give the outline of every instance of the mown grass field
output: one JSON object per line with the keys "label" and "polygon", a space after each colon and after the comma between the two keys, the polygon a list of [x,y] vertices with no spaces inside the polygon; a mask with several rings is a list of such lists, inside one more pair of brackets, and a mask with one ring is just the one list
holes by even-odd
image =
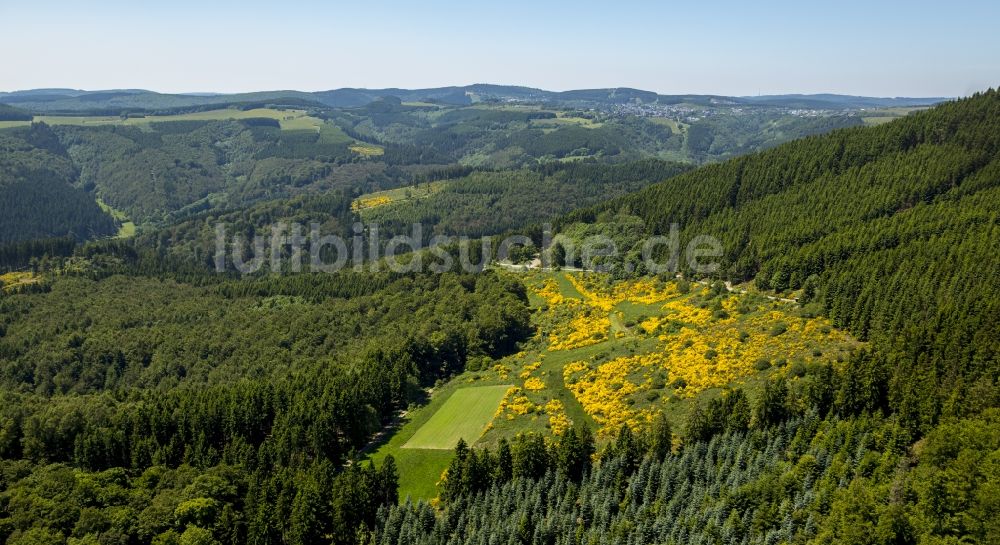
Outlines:
{"label": "mown grass field", "polygon": [[405,444],[428,422],[432,419],[451,397],[454,392],[472,386],[491,386],[507,388],[507,384],[502,384],[493,376],[483,376],[477,373],[466,372],[436,389],[427,404],[419,407],[411,408],[398,429],[369,456],[371,460],[380,465],[388,455],[393,456],[399,469],[400,479],[399,497],[401,501],[407,498],[429,500],[438,496],[436,485],[442,473],[447,467],[453,455],[453,450],[404,448]]}
{"label": "mown grass field", "polygon": [[407,449],[453,449],[460,439],[464,439],[469,445],[475,443],[492,420],[495,413],[509,386],[505,385],[460,388],[455,391],[444,404],[410,439],[402,448]]}

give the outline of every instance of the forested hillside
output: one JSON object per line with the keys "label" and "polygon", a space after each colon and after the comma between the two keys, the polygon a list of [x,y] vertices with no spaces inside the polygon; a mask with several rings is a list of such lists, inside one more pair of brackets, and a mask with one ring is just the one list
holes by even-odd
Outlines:
{"label": "forested hillside", "polygon": [[491,276],[309,275],[241,280],[205,276],[200,286],[138,275],[71,274],[68,263],[45,283],[19,294],[0,296],[0,381],[3,385],[0,433],[0,534],[9,543],[47,542],[98,535],[121,543],[187,540],[205,534],[228,543],[312,542],[317,533],[348,543],[359,520],[372,525],[377,506],[395,502],[396,477],[390,461],[377,472],[356,464],[343,473],[340,466],[409,403],[423,398],[423,388],[462,369],[467,358],[506,354],[526,335],[528,317],[523,286]]}
{"label": "forested hillside", "polygon": [[[736,281],[754,279],[757,288],[780,291],[802,290],[802,299],[820,304],[835,323],[874,343],[880,367],[892,372],[894,410],[903,411],[913,432],[926,432],[936,421],[946,400],[961,400],[974,385],[989,385],[996,379],[1000,320],[1000,260],[994,250],[1000,230],[997,207],[1000,192],[1000,94],[992,91],[877,128],[847,130],[795,142],[771,151],[699,169],[602,206],[602,210],[624,210],[643,219],[650,233],[666,233],[673,222],[683,226],[682,238],[704,233],[721,238],[725,252],[722,274]],[[579,213],[576,218],[596,218],[599,209]]]}
{"label": "forested hillside", "polygon": [[0,103],[0,121],[31,121],[33,117],[30,113],[8,105]]}
{"label": "forested hillside", "polygon": [[0,134],[0,236],[0,245],[28,240],[71,236],[79,240],[114,234],[117,230],[116,221],[97,206],[92,197],[75,186],[79,173],[55,134],[47,127],[40,125]]}
{"label": "forested hillside", "polygon": [[542,162],[588,159],[622,161],[649,157],[697,163],[716,160],[766,148],[803,136],[861,124],[861,117],[852,112],[830,111],[814,116],[797,115],[785,109],[718,107],[680,100],[660,106],[587,109],[564,106],[546,107],[533,104],[475,104],[467,107],[449,108],[431,104],[407,104],[394,97],[385,97],[361,108],[330,112],[329,118],[354,137],[367,141],[417,147],[466,165],[514,168]]}
{"label": "forested hillside", "polygon": [[548,449],[541,442],[528,440],[502,446],[495,452],[456,452],[456,461],[449,469],[446,492],[456,475],[462,478],[442,512],[423,502],[395,507],[382,516],[382,530],[373,540],[381,545],[467,543],[619,543],[633,545],[653,543],[820,543],[825,544],[994,543],[1000,534],[991,513],[996,509],[1000,416],[994,408],[982,414],[934,429],[911,455],[895,421],[865,415],[851,419],[824,418],[813,409],[803,416],[746,431],[749,414],[727,416],[733,424],[710,440],[687,445],[672,454],[662,434],[636,437],[625,431],[602,452],[594,468],[588,456],[594,445],[564,439]]}
{"label": "forested hillside", "polygon": [[[78,111],[76,115],[32,115],[33,111],[0,105],[0,133],[4,141],[0,244],[69,236],[81,241],[113,235],[121,223],[123,235],[169,227],[205,213],[217,215],[311,194],[339,192],[349,196],[456,178],[439,197],[372,214],[375,219],[391,223],[392,229],[415,220],[433,222],[439,232],[486,235],[533,223],[637,189],[681,171],[681,165],[709,162],[766,148],[798,137],[862,123],[859,111],[825,110],[807,114],[778,106],[720,106],[688,96],[646,108],[615,106],[624,93],[605,105],[606,91],[566,95],[573,105],[596,100],[602,107],[591,109],[569,107],[562,102],[502,104],[491,100],[409,104],[390,94],[353,107],[331,107],[296,96],[254,94],[259,99],[212,104],[208,97],[178,97],[134,91],[95,93],[52,90],[53,96],[40,92],[11,94],[44,111],[58,103],[128,103],[147,99],[179,101],[189,108],[142,111]],[[39,202],[47,202],[47,215],[33,214]],[[463,178],[474,170],[491,172]],[[0,247],[5,254],[22,252]]]}
{"label": "forested hillside", "polygon": [[150,130],[115,126],[88,128],[61,126],[55,129],[74,161],[80,166],[82,184],[113,206],[140,222],[163,222],[184,209],[235,208],[267,198],[289,197],[306,186],[329,188],[337,183],[336,167],[360,158],[349,150],[350,139],[324,139],[322,131],[281,130],[276,121],[265,119],[247,119],[239,121],[154,123]]}
{"label": "forested hillside", "polygon": [[411,197],[404,202],[381,205],[361,214],[365,221],[376,223],[387,233],[408,233],[412,225],[417,223],[434,229],[426,229],[424,234],[428,239],[435,234],[460,235],[477,237],[510,232],[551,220],[576,208],[600,202],[607,198],[633,191],[691,168],[684,164],[647,159],[639,161],[610,165],[591,163],[552,164],[532,169],[480,172],[445,182],[439,192],[427,187],[411,187]]}
{"label": "forested hillside", "polygon": [[702,233],[722,239],[726,258],[719,275],[737,282],[752,280],[758,289],[793,293],[804,307],[822,312],[869,344],[842,365],[776,376],[750,399],[738,388],[705,406],[694,405],[674,447],[663,448],[666,426],[651,427],[637,438],[625,427],[592,469],[582,455],[595,447],[586,433],[569,434],[548,447],[503,446],[497,451],[458,449],[444,481],[444,510],[436,513],[423,503],[407,504],[383,514],[376,543],[702,543],[992,543],[1000,539],[1000,528],[993,521],[1000,476],[997,418],[1000,341],[1000,258],[995,251],[1000,229],[1000,93],[990,91],[878,128],[839,131],[683,174],[639,192],[566,217],[563,229],[580,229],[579,222],[597,222],[589,228],[615,233],[614,220],[633,217],[647,233],[668,233],[671,222],[682,224],[685,240]]}

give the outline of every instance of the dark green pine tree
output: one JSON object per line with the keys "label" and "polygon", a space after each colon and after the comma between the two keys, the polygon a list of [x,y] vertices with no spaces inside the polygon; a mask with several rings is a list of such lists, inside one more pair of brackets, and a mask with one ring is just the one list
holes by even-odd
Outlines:
{"label": "dark green pine tree", "polygon": [[654,420],[649,432],[649,443],[650,451],[657,460],[662,461],[671,453],[672,449],[673,434],[671,425],[665,414],[660,412]]}

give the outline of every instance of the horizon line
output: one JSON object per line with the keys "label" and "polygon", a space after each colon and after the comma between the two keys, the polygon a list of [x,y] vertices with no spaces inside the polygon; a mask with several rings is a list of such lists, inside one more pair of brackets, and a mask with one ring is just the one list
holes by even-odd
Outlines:
{"label": "horizon line", "polygon": [[903,94],[887,95],[823,91],[819,92],[805,92],[801,91],[760,93],[754,94],[732,94],[693,92],[664,92],[628,86],[596,87],[579,87],[559,90],[516,84],[475,82],[461,85],[443,85],[432,87],[354,87],[350,86],[307,90],[288,88],[275,88],[235,91],[196,91],[170,92],[138,87],[114,87],[85,89],[81,88],[49,86],[26,88],[11,90],[0,90],[0,94],[13,94],[45,90],[87,93],[106,92],[121,92],[152,93],[162,95],[187,96],[200,96],[204,97],[264,93],[276,93],[289,92],[313,94],[348,90],[381,91],[395,89],[406,91],[417,91],[453,88],[458,89],[478,86],[507,87],[551,93],[563,93],[577,91],[630,90],[653,93],[659,96],[697,96],[739,98],[786,97],[793,96],[809,97],[822,96],[832,96],[889,99],[953,99],[972,95],[929,95]]}

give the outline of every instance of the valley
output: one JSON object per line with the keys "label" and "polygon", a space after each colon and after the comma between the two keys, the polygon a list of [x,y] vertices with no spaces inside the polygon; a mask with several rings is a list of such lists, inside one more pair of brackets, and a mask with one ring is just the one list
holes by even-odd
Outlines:
{"label": "valley", "polygon": [[0,545],[1000,545],[1000,32],[1000,3],[848,2],[844,3],[538,2],[94,2],[2,2],[0,84]]}
{"label": "valley", "polygon": [[[660,543],[808,544],[989,543],[997,534],[989,519],[997,483],[1000,299],[995,241],[1000,239],[1000,96],[993,90],[936,106],[862,97],[670,98],[627,91],[505,95],[489,99],[473,94],[402,90],[336,107],[309,93],[269,94],[261,104],[220,97],[125,95],[15,100],[0,138],[0,538],[9,543],[241,544]],[[375,247],[420,225],[422,243],[440,234],[467,240],[400,256],[403,261],[435,256],[452,264],[393,271],[377,253],[358,268],[322,270],[333,257],[322,241],[300,245],[278,235],[291,223],[341,238],[348,253],[372,242],[354,235],[379,231]],[[460,258],[481,258],[509,235],[520,235],[508,262],[463,270]],[[687,254],[700,240],[718,243],[706,268]],[[576,251],[595,239],[614,247],[587,264]],[[127,103],[137,108],[122,115],[75,106]],[[251,271],[236,267],[236,257],[261,263]],[[172,108],[147,109],[148,101],[172,102]]]}

